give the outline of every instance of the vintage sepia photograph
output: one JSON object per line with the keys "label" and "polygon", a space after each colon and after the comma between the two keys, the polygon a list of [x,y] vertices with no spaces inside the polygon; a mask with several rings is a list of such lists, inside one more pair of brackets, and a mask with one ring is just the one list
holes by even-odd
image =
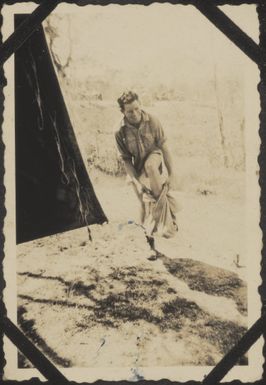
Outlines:
{"label": "vintage sepia photograph", "polygon": [[[259,187],[258,182],[259,124],[258,67],[193,6],[166,4],[118,5],[78,7],[60,4],[22,45],[7,63],[6,114],[14,110],[14,120],[5,119],[4,141],[8,149],[6,185],[7,189],[6,252],[7,289],[5,302],[20,330],[49,360],[71,380],[134,380],[167,378],[173,380],[200,379],[234,347],[259,315],[260,302],[257,290],[260,283],[261,233],[259,226]],[[259,28],[255,6],[221,7],[254,41],[258,42]],[[28,359],[13,347],[17,379],[39,376]],[[251,351],[239,359],[236,367],[245,377],[254,363],[262,361],[262,352],[259,347],[260,358],[256,361]],[[29,14],[23,6],[10,16],[12,28],[19,28]],[[250,379],[257,379],[262,369],[257,367]]]}

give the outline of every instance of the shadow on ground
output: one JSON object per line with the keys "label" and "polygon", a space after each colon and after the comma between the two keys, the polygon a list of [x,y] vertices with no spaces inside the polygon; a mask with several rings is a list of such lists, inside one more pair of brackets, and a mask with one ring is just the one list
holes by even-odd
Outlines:
{"label": "shadow on ground", "polygon": [[189,287],[193,290],[201,291],[207,294],[221,296],[234,299],[235,302],[240,313],[247,315],[247,286],[245,282],[238,277],[236,273],[198,261],[186,258],[180,258],[172,259],[160,254],[160,257],[168,271],[174,276],[187,283]]}
{"label": "shadow on ground", "polygon": [[[183,335],[192,336],[212,344],[220,354],[224,355],[236,344],[246,331],[246,328],[229,321],[222,320],[208,313],[202,309],[194,302],[182,297],[165,279],[156,274],[149,268],[130,266],[118,268],[113,268],[113,272],[103,279],[94,275],[95,283],[88,285],[82,281],[67,281],[61,277],[49,276],[27,272],[19,273],[20,276],[26,276],[28,280],[47,281],[47,286],[51,280],[57,282],[58,289],[63,290],[64,298],[41,298],[39,293],[38,298],[33,292],[29,295],[20,294],[19,299],[21,304],[18,314],[19,325],[26,335],[54,362],[60,366],[65,367],[71,366],[71,361],[59,356],[48,345],[45,338],[41,337],[30,314],[26,320],[24,316],[27,311],[27,304],[41,304],[60,308],[62,312],[72,309],[82,315],[75,323],[75,333],[85,333],[97,325],[101,325],[109,329],[119,329],[125,321],[135,325],[142,320],[157,327],[159,333],[173,331],[180,334],[181,339]],[[191,289],[202,291],[209,294],[228,297],[234,299],[240,311],[246,313],[245,295],[246,286],[235,274],[203,263],[186,259],[177,259],[171,260],[164,256],[160,256],[169,273],[186,282]],[[210,356],[205,364],[212,365],[216,363]],[[84,297],[90,301],[89,305],[80,301]],[[240,360],[239,364],[248,364],[245,357]]]}

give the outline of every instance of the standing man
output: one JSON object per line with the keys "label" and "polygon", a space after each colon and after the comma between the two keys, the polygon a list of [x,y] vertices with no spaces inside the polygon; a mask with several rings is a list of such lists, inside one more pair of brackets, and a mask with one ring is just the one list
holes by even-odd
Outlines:
{"label": "standing man", "polygon": [[[145,213],[144,211],[143,192],[148,192],[154,201],[158,201],[163,190],[163,186],[168,185],[168,190],[170,187],[175,188],[175,175],[173,169],[172,159],[167,146],[164,131],[158,119],[141,109],[138,95],[131,91],[123,93],[121,97],[117,100],[123,116],[120,129],[115,135],[118,148],[125,165],[126,172],[133,182],[134,189],[141,203],[142,209],[141,221],[143,222]],[[163,174],[163,161],[168,173],[167,180]],[[148,179],[148,185],[141,182]]]}

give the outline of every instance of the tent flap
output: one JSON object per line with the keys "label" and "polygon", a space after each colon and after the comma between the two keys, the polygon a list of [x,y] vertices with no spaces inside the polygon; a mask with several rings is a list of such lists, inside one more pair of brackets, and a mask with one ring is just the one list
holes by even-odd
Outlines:
{"label": "tent flap", "polygon": [[[41,237],[92,224],[105,222],[107,219],[98,201],[90,180],[79,149],[49,52],[41,25],[34,33],[17,51],[15,55],[15,110],[16,162],[16,201],[17,243],[28,241]],[[15,22],[16,28],[27,15],[16,15]]]}

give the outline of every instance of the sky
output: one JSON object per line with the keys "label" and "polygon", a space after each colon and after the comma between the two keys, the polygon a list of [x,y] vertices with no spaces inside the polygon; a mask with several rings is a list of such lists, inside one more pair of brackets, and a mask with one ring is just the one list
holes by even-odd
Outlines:
{"label": "sky", "polygon": [[[243,69],[249,59],[225,36],[215,27],[193,6],[187,6],[156,3],[150,6],[136,5],[121,6],[117,5],[76,7],[76,11],[70,8],[59,6],[56,11],[50,17],[50,21],[57,31],[58,36],[54,43],[54,49],[63,64],[69,52],[71,39],[71,53],[73,58],[70,70],[70,76],[85,79],[89,77],[104,79],[110,75],[115,82],[138,79],[143,78],[148,85],[160,82],[167,85],[175,85],[184,82],[189,86],[199,82],[203,82],[213,79],[214,66],[220,78],[240,78]],[[219,7],[228,15],[245,31],[256,41],[258,37],[258,26],[255,6],[249,5],[237,6],[228,6]]]}

